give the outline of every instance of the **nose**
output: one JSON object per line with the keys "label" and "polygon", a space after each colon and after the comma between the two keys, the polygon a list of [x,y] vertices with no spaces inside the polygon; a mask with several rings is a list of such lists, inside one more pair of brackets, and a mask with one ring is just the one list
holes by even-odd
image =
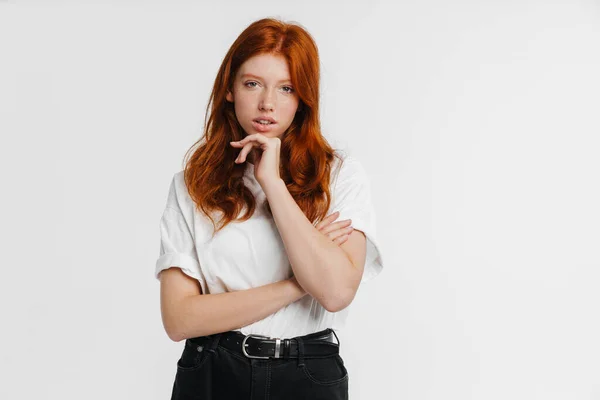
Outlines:
{"label": "nose", "polygon": [[269,91],[266,91],[266,92],[261,99],[259,106],[260,110],[264,110],[273,111],[274,107],[274,102],[273,97]]}
{"label": "nose", "polygon": [[265,111],[273,111],[273,107],[270,105],[262,105],[260,108],[260,110]]}

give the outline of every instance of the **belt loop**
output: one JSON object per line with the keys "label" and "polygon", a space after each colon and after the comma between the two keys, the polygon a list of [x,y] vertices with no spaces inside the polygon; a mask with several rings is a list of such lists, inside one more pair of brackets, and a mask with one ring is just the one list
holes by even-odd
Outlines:
{"label": "belt loop", "polygon": [[331,328],[332,333],[334,334],[338,343],[338,347],[340,346],[340,342],[338,337],[334,330]]}
{"label": "belt loop", "polygon": [[214,353],[215,353],[217,347],[222,334],[223,333],[218,333],[214,335],[212,335],[212,340],[210,344],[210,348],[208,350],[209,352]]}
{"label": "belt loop", "polygon": [[289,359],[290,357],[290,339],[284,339],[283,341],[284,345],[283,354],[284,359]]}
{"label": "belt loop", "polygon": [[304,346],[303,339],[300,337],[296,337],[296,339],[298,346],[299,359],[298,362],[298,367],[304,367]]}

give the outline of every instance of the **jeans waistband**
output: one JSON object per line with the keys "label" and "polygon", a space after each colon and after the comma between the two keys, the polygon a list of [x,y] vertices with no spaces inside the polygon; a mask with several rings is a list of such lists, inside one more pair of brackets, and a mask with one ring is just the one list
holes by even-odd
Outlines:
{"label": "jeans waistband", "polygon": [[291,338],[271,338],[259,335],[245,335],[238,331],[229,331],[212,335],[187,339],[191,342],[197,345],[208,346],[208,350],[214,351],[218,345],[226,348],[245,357],[250,358],[264,359],[313,358],[327,357],[339,353],[339,340],[334,330],[329,328],[323,330],[305,335]]}

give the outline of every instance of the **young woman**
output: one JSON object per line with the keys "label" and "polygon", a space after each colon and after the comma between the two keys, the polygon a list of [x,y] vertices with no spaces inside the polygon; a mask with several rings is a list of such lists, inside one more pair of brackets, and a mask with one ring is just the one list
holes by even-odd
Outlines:
{"label": "young woman", "polygon": [[361,282],[371,279],[384,267],[375,234],[375,216],[370,196],[369,179],[359,162],[349,156],[342,156],[328,145],[319,128],[319,58],[316,44],[303,27],[273,19],[263,19],[250,24],[231,45],[218,72],[207,109],[205,132],[183,169],[173,176],[160,226],[161,248],[154,275],[160,280],[161,317],[168,336],[175,341],[185,340],[172,391],[172,399],[347,399],[349,377],[340,354],[336,331],[343,328],[350,305]]}

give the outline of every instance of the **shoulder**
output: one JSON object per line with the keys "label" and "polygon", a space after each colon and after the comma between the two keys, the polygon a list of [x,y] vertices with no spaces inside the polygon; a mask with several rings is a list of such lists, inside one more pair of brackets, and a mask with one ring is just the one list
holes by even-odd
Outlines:
{"label": "shoulder", "polygon": [[332,182],[334,186],[341,185],[343,186],[350,185],[360,182],[365,181],[367,178],[366,172],[361,162],[355,157],[345,152],[337,151],[339,158],[337,156],[334,161],[332,171],[333,177]]}
{"label": "shoulder", "polygon": [[173,175],[172,182],[173,187],[179,192],[184,191],[187,193],[187,189],[185,183],[184,175],[184,171],[182,170],[177,172]]}
{"label": "shoulder", "polygon": [[168,206],[172,208],[179,209],[182,211],[193,209],[192,205],[193,201],[190,196],[187,187],[185,183],[184,175],[184,171],[182,170],[175,173],[172,178],[169,191]]}

